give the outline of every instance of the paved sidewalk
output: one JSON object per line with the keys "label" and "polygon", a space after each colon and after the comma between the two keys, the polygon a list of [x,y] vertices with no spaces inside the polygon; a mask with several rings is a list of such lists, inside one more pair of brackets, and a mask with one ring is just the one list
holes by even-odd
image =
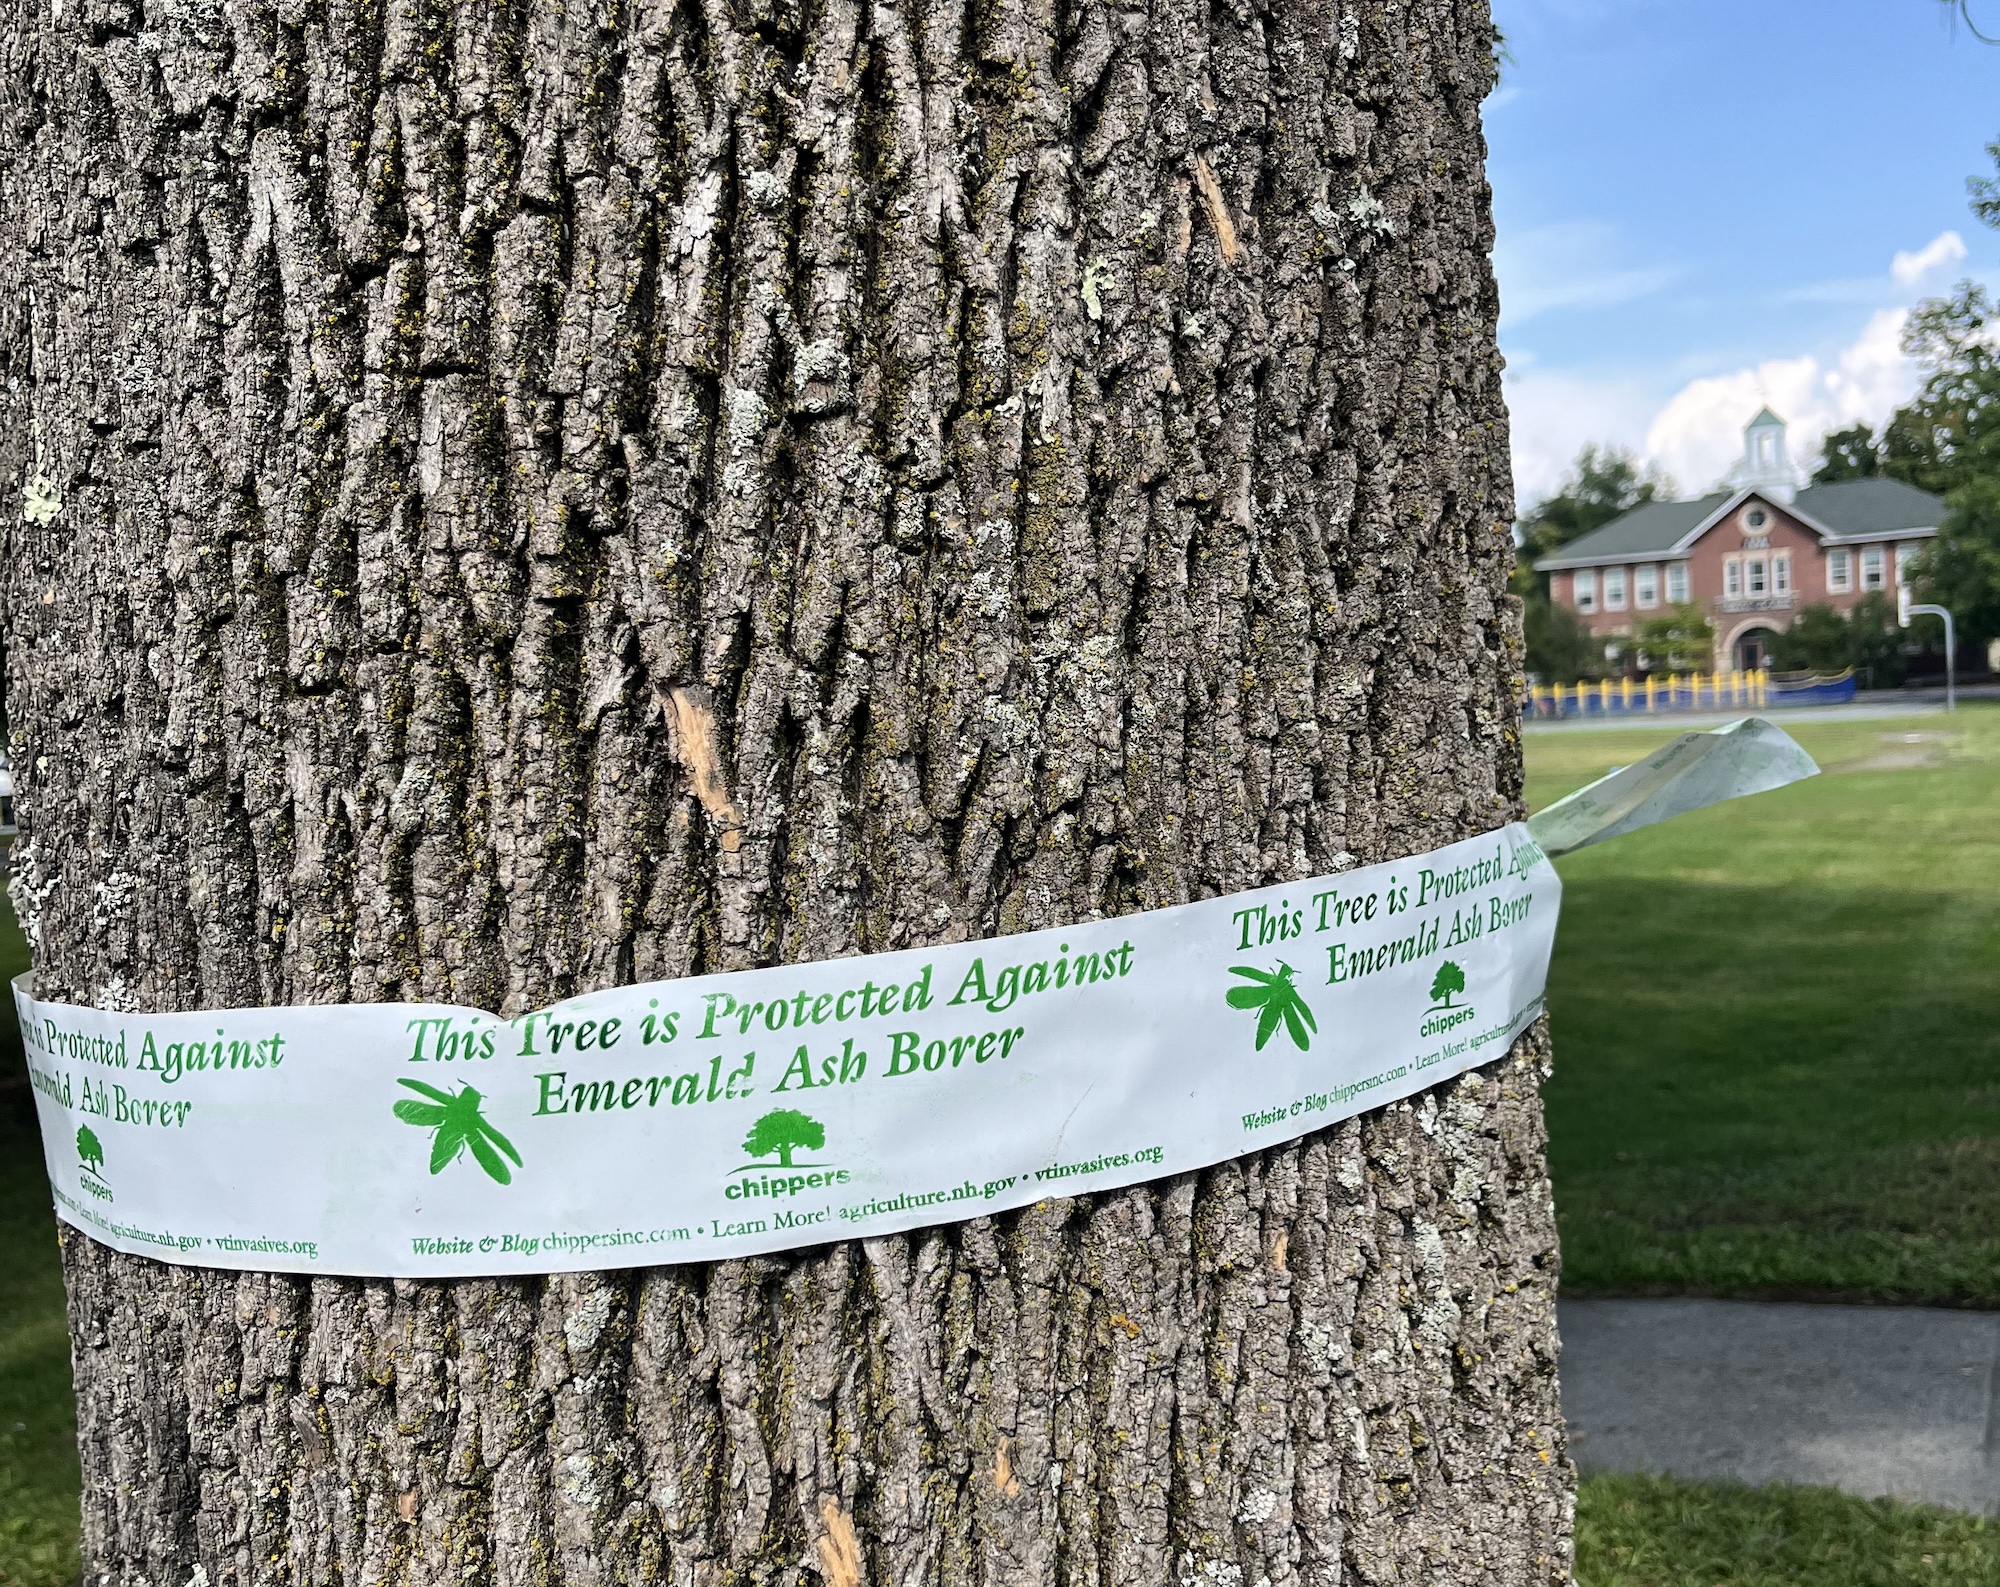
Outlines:
{"label": "paved sidewalk", "polygon": [[2000,1516],[2000,1314],[1924,1309],[1661,1299],[1562,1301],[1562,1395],[1574,1457],[1582,1469],[1666,1472],[1690,1478],[1734,1477],[1750,1484],[1793,1482],[1828,1486],[1866,1497],[1892,1496]]}

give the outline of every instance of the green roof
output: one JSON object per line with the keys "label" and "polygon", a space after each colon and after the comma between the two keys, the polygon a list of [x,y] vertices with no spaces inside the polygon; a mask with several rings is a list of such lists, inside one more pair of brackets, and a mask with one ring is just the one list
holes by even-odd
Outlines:
{"label": "green roof", "polygon": [[[1820,526],[1834,539],[1849,540],[1939,526],[1945,511],[1943,499],[1899,481],[1877,477],[1809,487],[1799,491],[1790,510]],[[1537,561],[1541,571],[1596,562],[1666,555],[1733,499],[1736,493],[1716,493],[1691,501],[1645,503]]]}
{"label": "green roof", "polygon": [[1732,498],[1727,494],[1719,493],[1691,501],[1645,503],[1561,548],[1536,564],[1543,570],[1575,561],[1666,553]]}
{"label": "green roof", "polygon": [[1843,538],[1918,528],[1939,527],[1947,507],[1941,498],[1898,480],[1876,477],[1808,487],[1798,492],[1794,509]]}

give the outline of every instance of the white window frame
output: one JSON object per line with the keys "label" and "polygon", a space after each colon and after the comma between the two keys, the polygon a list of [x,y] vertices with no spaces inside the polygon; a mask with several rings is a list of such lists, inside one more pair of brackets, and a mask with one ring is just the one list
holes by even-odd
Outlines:
{"label": "white window frame", "polygon": [[1724,558],[1724,594],[1726,599],[1736,599],[1742,596],[1742,559],[1736,555]]}
{"label": "white window frame", "polygon": [[1578,570],[1572,576],[1573,603],[1576,610],[1581,613],[1594,613],[1596,609],[1597,591],[1597,578],[1594,570]]}
{"label": "white window frame", "polygon": [[1918,554],[1919,547],[1909,542],[1902,542],[1895,547],[1895,562],[1896,582],[1898,589],[1909,583],[1908,568]]}
{"label": "white window frame", "polygon": [[1689,566],[1684,560],[1667,564],[1665,587],[1667,601],[1671,604],[1685,603],[1689,598]]}
{"label": "white window frame", "polygon": [[1864,592],[1880,591],[1886,587],[1886,560],[1883,546],[1869,546],[1862,549],[1860,556],[1861,571],[1860,584]]}
{"label": "white window frame", "polygon": [[1838,548],[1828,551],[1827,572],[1827,591],[1831,594],[1842,594],[1851,593],[1853,589],[1853,560],[1851,551],[1845,548]]}
{"label": "white window frame", "polygon": [[1776,553],[1771,558],[1771,590],[1774,595],[1789,595],[1792,590],[1789,553]]}
{"label": "white window frame", "polygon": [[1769,592],[1768,585],[1767,559],[1762,555],[1745,558],[1745,589],[1748,596],[1755,598],[1762,597]]}
{"label": "white window frame", "polygon": [[1659,606],[1659,570],[1656,564],[1641,564],[1633,569],[1633,590],[1635,608],[1642,610],[1650,610]]}
{"label": "white window frame", "polygon": [[1627,571],[1623,566],[1604,569],[1603,589],[1604,593],[1604,610],[1609,611],[1624,611],[1627,604]]}

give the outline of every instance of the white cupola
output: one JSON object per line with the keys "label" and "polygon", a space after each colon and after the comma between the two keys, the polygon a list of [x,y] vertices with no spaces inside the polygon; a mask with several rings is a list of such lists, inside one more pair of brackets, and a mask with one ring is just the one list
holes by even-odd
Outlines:
{"label": "white cupola", "polygon": [[1742,486],[1756,489],[1782,503],[1790,504],[1796,492],[1796,480],[1788,457],[1786,437],[1787,424],[1767,407],[1761,409],[1744,429],[1745,447],[1738,483]]}

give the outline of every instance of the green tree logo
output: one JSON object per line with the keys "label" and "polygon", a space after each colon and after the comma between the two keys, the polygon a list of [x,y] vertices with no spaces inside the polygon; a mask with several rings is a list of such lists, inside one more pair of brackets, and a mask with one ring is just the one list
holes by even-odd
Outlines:
{"label": "green tree logo", "polygon": [[1282,1022],[1298,1050],[1308,1050],[1310,1043],[1308,1032],[1317,1033],[1316,1019],[1293,983],[1294,969],[1281,961],[1273,973],[1249,967],[1232,967],[1231,974],[1249,979],[1252,985],[1229,988],[1226,999],[1230,1007],[1244,1010],[1261,1009],[1256,1032],[1256,1050],[1261,1051]]}
{"label": "green tree logo", "polygon": [[1463,992],[1467,986],[1462,968],[1452,961],[1446,961],[1439,966],[1429,991],[1435,1008],[1450,1008],[1453,994]]}
{"label": "green tree logo", "polygon": [[88,1126],[79,1126],[76,1137],[76,1144],[82,1166],[100,1177],[104,1161],[103,1151],[99,1140]]}
{"label": "green tree logo", "polygon": [[395,1116],[407,1124],[435,1129],[429,1171],[436,1176],[468,1147],[477,1163],[494,1180],[503,1185],[511,1183],[511,1173],[501,1156],[501,1152],[518,1167],[524,1165],[521,1156],[508,1140],[480,1115],[481,1094],[468,1084],[453,1094],[421,1082],[405,1079],[397,1083],[431,1100],[398,1099],[393,1108]]}
{"label": "green tree logo", "polygon": [[825,1148],[825,1133],[822,1125],[803,1113],[795,1110],[777,1110],[759,1117],[742,1147],[749,1156],[766,1157],[775,1152],[783,1168],[793,1167],[792,1152],[798,1149],[816,1151]]}

